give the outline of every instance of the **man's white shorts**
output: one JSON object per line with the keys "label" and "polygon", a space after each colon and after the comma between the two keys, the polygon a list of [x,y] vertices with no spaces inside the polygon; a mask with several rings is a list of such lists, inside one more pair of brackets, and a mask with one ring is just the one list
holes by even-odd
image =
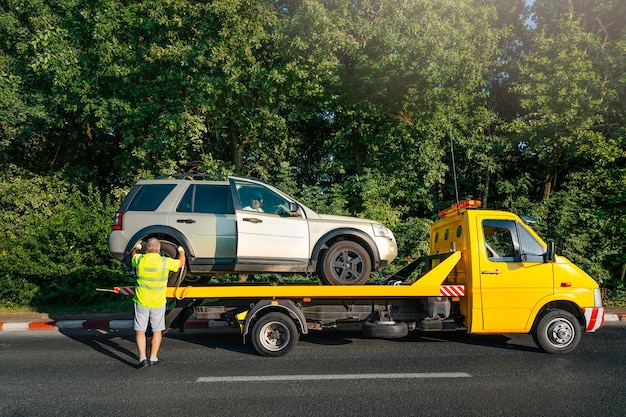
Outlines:
{"label": "man's white shorts", "polygon": [[146,331],[149,323],[153,331],[161,331],[165,330],[165,318],[166,304],[158,308],[150,308],[142,306],[134,302],[135,315],[134,313],[134,330]]}

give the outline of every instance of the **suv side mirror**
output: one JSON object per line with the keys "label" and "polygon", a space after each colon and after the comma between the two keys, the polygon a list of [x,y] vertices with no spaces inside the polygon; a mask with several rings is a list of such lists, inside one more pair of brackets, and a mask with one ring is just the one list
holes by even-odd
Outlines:
{"label": "suv side mirror", "polygon": [[554,261],[555,257],[555,241],[551,241],[547,243],[547,250],[545,256],[545,261],[547,262]]}
{"label": "suv side mirror", "polygon": [[289,202],[288,204],[289,208],[289,212],[286,212],[283,214],[291,217],[300,217],[299,205],[293,202]]}

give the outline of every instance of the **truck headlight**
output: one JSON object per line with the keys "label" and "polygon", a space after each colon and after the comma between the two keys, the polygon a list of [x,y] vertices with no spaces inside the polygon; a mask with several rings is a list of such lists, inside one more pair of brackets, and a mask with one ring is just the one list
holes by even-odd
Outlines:
{"label": "truck headlight", "polygon": [[374,236],[379,237],[385,237],[391,239],[393,239],[393,234],[390,229],[381,224],[372,224]]}
{"label": "truck headlight", "polygon": [[594,307],[598,307],[596,308],[602,307],[602,301],[601,292],[600,288],[595,288],[594,291]]}

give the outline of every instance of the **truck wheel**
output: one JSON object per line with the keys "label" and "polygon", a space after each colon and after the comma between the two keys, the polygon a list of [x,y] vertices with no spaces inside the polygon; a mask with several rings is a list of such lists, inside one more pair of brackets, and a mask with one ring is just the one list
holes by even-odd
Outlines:
{"label": "truck wheel", "polygon": [[544,314],[532,331],[532,335],[535,343],[545,351],[549,353],[567,353],[573,351],[578,345],[582,336],[582,329],[580,324],[576,318],[570,313],[559,309],[551,310]]}
{"label": "truck wheel", "polygon": [[368,253],[360,244],[350,241],[339,241],[331,246],[325,254],[322,263],[322,280],[331,285],[358,285],[365,284],[369,278],[371,271],[371,261]]}
{"label": "truck wheel", "polygon": [[277,312],[272,312],[264,315],[257,320],[252,329],[251,339],[253,346],[258,353],[264,356],[270,356],[274,357],[283,355],[289,352],[295,345],[299,337],[298,330],[293,320],[285,314]]}
{"label": "truck wheel", "polygon": [[364,322],[362,328],[362,332],[365,337],[391,339],[404,337],[408,335],[408,327],[406,322],[397,322],[393,323],[389,322]]}

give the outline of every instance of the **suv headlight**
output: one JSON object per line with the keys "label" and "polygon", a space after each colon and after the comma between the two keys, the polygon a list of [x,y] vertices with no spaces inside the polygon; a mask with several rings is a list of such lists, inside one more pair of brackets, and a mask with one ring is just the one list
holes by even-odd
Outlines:
{"label": "suv headlight", "polygon": [[372,224],[374,236],[379,237],[385,237],[391,239],[393,239],[393,234],[390,229],[381,224]]}

